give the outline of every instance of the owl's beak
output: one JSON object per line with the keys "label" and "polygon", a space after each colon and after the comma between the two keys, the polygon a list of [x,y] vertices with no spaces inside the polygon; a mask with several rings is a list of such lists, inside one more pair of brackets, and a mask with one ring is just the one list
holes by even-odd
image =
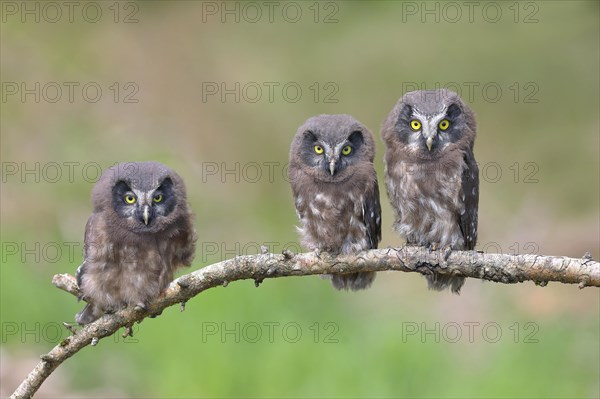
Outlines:
{"label": "owl's beak", "polygon": [[329,164],[329,168],[331,175],[334,175],[336,167],[336,160],[334,159],[332,159]]}
{"label": "owl's beak", "polygon": [[433,138],[432,137],[428,137],[426,140],[426,145],[429,151],[431,151],[432,146],[433,142]]}
{"label": "owl's beak", "polygon": [[147,224],[148,226],[150,214],[150,206],[148,205],[144,205],[143,210],[143,220],[146,226]]}

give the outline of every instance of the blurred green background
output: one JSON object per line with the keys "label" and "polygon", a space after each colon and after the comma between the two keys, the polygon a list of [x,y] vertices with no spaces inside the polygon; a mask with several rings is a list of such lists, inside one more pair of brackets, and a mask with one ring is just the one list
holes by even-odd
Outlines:
{"label": "blurred green background", "polygon": [[[240,254],[254,253],[260,244],[268,243],[274,251],[297,247],[296,218],[285,171],[291,137],[306,118],[319,113],[350,113],[373,130],[377,140],[376,167],[382,183],[383,169],[379,125],[405,90],[446,86],[458,91],[477,113],[479,131],[475,151],[482,173],[478,249],[489,252],[536,253],[580,257],[587,251],[600,258],[599,239],[599,3],[566,1],[522,2],[359,2],[251,2],[75,2],[71,12],[62,2],[5,2],[1,3],[1,158],[1,396],[9,395],[44,354],[68,333],[58,327],[84,306],[49,282],[55,273],[74,273],[81,260],[82,235],[91,208],[89,194],[99,171],[121,161],[158,160],[174,168],[186,181],[200,236],[194,269]],[[359,293],[338,292],[318,277],[267,280],[258,288],[249,280],[210,290],[189,301],[184,314],[174,307],[138,326],[134,338],[110,337],[70,358],[43,385],[38,397],[500,397],[600,397],[600,290],[550,283],[545,289],[529,282],[510,286],[469,279],[460,297],[427,291],[425,280],[417,274],[381,272],[371,290]],[[392,213],[383,190],[383,247],[402,244],[391,228]]]}

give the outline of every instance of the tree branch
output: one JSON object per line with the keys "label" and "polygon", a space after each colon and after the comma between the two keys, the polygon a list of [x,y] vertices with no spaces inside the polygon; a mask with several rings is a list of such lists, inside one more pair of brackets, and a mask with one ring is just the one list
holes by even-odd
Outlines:
{"label": "tree branch", "polygon": [[[78,331],[67,325],[73,333],[42,357],[40,362],[14,392],[11,398],[27,398],[32,396],[46,379],[60,364],[86,346],[96,344],[100,338],[112,335],[123,326],[128,334],[134,322],[140,322],[146,317],[160,314],[165,308],[178,303],[182,304],[205,290],[218,286],[226,286],[229,282],[246,279],[254,279],[257,286],[266,278],[272,278],[324,274],[390,270],[410,272],[451,274],[508,284],[532,280],[538,285],[544,286],[551,281],[569,284],[578,284],[580,289],[589,286],[600,287],[600,264],[587,254],[582,259],[536,255],[485,254],[473,251],[453,251],[446,261],[441,251],[429,251],[424,247],[406,246],[398,249],[391,248],[366,251],[355,255],[331,256],[325,253],[313,253],[293,254],[286,251],[282,254],[262,254],[241,256],[214,264],[182,276],[171,283],[165,291],[143,311],[130,307],[109,315],[105,315],[93,323],[84,326]],[[57,287],[77,296],[78,288],[75,278],[67,274],[55,275],[52,282]]]}

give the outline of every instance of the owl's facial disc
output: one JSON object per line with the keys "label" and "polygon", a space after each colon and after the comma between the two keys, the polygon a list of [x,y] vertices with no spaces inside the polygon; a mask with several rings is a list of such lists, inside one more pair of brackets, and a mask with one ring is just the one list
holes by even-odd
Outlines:
{"label": "owl's facial disc", "polygon": [[[458,139],[460,135],[460,131],[456,128],[461,112],[459,107],[452,103],[449,107],[445,107],[437,113],[429,114],[420,112],[417,108],[407,107],[405,116],[401,115],[399,120],[401,137],[403,130],[406,134],[405,139],[408,145],[415,151],[419,151],[426,148],[428,153],[433,153]],[[406,126],[403,129],[402,125]]]}
{"label": "owl's facial disc", "polygon": [[145,190],[132,187],[124,181],[118,182],[113,189],[113,206],[115,210],[121,217],[126,218],[131,229],[138,232],[154,232],[160,229],[157,225],[157,219],[166,216],[171,213],[175,206],[175,201],[172,190],[172,182],[170,178],[166,178],[159,187],[155,189]]}
{"label": "owl's facial disc", "polygon": [[308,132],[305,136],[305,148],[309,148],[308,158],[309,162],[317,172],[317,176],[322,176],[321,180],[331,180],[335,179],[344,172],[347,167],[353,160],[353,158],[358,151],[363,142],[362,131],[354,131],[343,141],[333,143],[318,139],[312,132]]}

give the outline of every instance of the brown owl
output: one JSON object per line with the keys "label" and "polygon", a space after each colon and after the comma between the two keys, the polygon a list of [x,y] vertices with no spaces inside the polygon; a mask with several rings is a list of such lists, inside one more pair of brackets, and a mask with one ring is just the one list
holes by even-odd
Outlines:
{"label": "brown owl", "polygon": [[[293,193],[296,209],[301,225],[298,229],[304,247],[316,251],[324,251],[336,254],[352,254],[364,250],[376,248],[381,238],[381,213],[378,184],[373,162],[375,152],[373,135],[366,127],[349,115],[320,115],[308,119],[298,130],[291,145],[288,173]],[[331,276],[333,286],[338,289],[355,290],[369,288],[375,277],[375,272],[365,272],[335,275]]]}
{"label": "brown owl", "polygon": [[93,213],[87,222],[84,241],[84,261],[77,271],[77,278],[82,298],[88,302],[84,309],[76,315],[76,321],[80,324],[90,323],[106,313],[110,313],[127,306],[136,306],[143,308],[163,291],[172,279],[174,271],[177,267],[190,265],[194,257],[196,236],[193,224],[193,217],[186,199],[186,190],[182,179],[172,170],[157,162],[121,163],[106,170],[92,190]]}
{"label": "brown owl", "polygon": [[[396,214],[395,228],[408,244],[427,246],[433,249],[442,248],[448,252],[452,249],[474,249],[477,237],[479,185],[479,173],[473,152],[476,130],[474,114],[456,93],[444,89],[428,91],[417,91],[406,93],[397,103],[388,116],[382,128],[382,135],[386,146],[385,161],[385,182],[389,198]],[[464,283],[464,277],[434,274],[427,276],[430,289],[443,290],[449,287],[457,295]]]}

